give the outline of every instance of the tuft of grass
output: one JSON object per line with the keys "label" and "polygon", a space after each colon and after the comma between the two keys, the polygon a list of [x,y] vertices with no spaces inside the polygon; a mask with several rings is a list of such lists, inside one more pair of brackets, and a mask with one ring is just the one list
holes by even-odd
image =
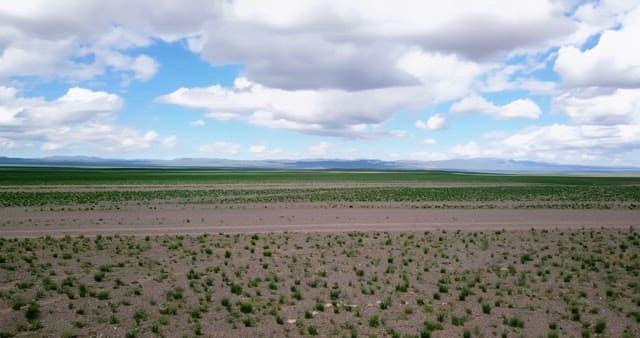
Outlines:
{"label": "tuft of grass", "polygon": [[30,303],[25,313],[25,315],[26,319],[32,321],[37,319],[40,315],[40,307],[38,303],[34,302],[33,302],[31,303]]}
{"label": "tuft of grass", "polygon": [[597,321],[594,328],[595,333],[600,334],[604,332],[606,328],[607,325],[606,320],[602,319],[601,319]]}
{"label": "tuft of grass", "polygon": [[380,324],[380,320],[379,316],[375,315],[369,318],[368,323],[370,327],[374,327],[374,328],[379,326]]}

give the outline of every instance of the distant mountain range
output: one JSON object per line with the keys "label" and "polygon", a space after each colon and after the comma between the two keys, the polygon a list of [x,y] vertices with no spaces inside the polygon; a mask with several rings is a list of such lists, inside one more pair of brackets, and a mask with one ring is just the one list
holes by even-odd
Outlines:
{"label": "distant mountain range", "polygon": [[55,156],[40,158],[20,158],[0,157],[0,165],[21,166],[57,166],[80,167],[132,167],[175,168],[183,167],[192,168],[235,168],[258,169],[336,169],[355,170],[359,169],[368,170],[434,170],[467,171],[495,173],[519,172],[528,173],[640,173],[640,167],[624,166],[596,166],[561,164],[530,161],[490,158],[456,159],[436,161],[388,161],[365,159],[350,160],[328,159],[286,160],[237,160],[206,158],[182,158],[170,160],[140,159],[109,159],[97,157],[75,156]]}

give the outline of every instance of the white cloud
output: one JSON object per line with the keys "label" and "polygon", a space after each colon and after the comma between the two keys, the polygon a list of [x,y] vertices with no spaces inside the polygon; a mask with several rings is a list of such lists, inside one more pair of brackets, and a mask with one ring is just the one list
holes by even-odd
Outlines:
{"label": "white cloud", "polygon": [[437,144],[437,141],[435,139],[431,138],[427,138],[425,139],[424,139],[422,143],[426,145],[433,145]]}
{"label": "white cloud", "polygon": [[640,7],[639,5],[622,20],[620,29],[610,29],[603,32],[597,44],[593,48],[582,51],[573,45],[560,48],[554,68],[566,83],[573,86],[590,86],[635,88],[640,87],[640,44],[634,43],[640,35]]}
{"label": "white cloud", "polygon": [[0,137],[0,148],[4,149],[8,149],[15,148],[16,146],[15,142],[12,141],[8,139]]}
{"label": "white cloud", "polygon": [[141,55],[136,57],[130,67],[134,74],[135,79],[142,81],[146,81],[152,78],[158,71],[159,65],[154,59],[146,55]]}
{"label": "white cloud", "polygon": [[115,116],[116,111],[122,107],[122,99],[116,95],[103,92],[95,92],[88,89],[75,87],[68,90],[66,94],[53,101],[47,101],[42,98],[27,98],[17,97],[17,89],[9,87],[0,87],[0,123],[6,126],[12,126],[16,128],[39,127],[48,127],[83,122],[89,120],[99,120],[103,121],[110,120]]}
{"label": "white cloud", "polygon": [[249,148],[249,152],[252,153],[257,154],[261,154],[266,152],[267,148],[265,145],[251,145]]}
{"label": "white cloud", "polygon": [[461,96],[467,93],[476,77],[481,74],[482,70],[480,66],[476,63],[462,60],[454,54],[426,53],[415,51],[403,55],[398,61],[398,67],[420,80],[424,84],[429,84],[431,92],[437,97],[446,98],[452,98]]}
{"label": "white cloud", "polygon": [[233,87],[228,88],[217,85],[204,88],[181,88],[171,93],[157,98],[157,102],[174,104],[190,108],[206,109],[210,112],[204,116],[221,120],[241,119],[253,124],[271,128],[288,129],[310,134],[350,137],[371,137],[381,133],[379,125],[399,110],[416,111],[436,100],[425,86],[398,87],[356,91],[348,91],[333,89],[311,90],[286,90],[266,87],[243,78],[237,78]]}
{"label": "white cloud", "polygon": [[64,149],[70,150],[91,147],[110,152],[145,149],[165,141],[153,130],[143,132],[131,127],[116,125],[117,112],[122,108],[122,100],[118,95],[76,87],[70,89],[62,96],[54,100],[48,100],[38,97],[19,97],[17,89],[10,87],[0,87],[0,139],[6,139],[12,147],[18,148],[34,143],[40,145],[41,150],[50,151]]}
{"label": "white cloud", "polygon": [[451,106],[450,111],[456,113],[480,113],[490,115],[498,119],[513,119],[517,118],[538,119],[542,113],[541,110],[537,104],[529,99],[518,99],[502,106],[498,106],[488,101],[481,96],[475,94],[464,98],[460,101],[455,103]]}
{"label": "white cloud", "polygon": [[[640,7],[632,1],[579,2],[564,0],[470,2],[465,0],[438,2],[402,0],[394,6],[380,0],[366,1],[280,0],[261,2],[246,0],[213,2],[205,0],[165,1],[88,0],[59,2],[28,0],[0,2],[0,83],[23,83],[21,77],[36,76],[36,81],[63,80],[76,83],[107,74],[125,83],[152,79],[161,67],[156,59],[140,50],[161,41],[183,43],[212,65],[231,64],[242,65],[241,75],[233,87],[181,88],[156,100],[205,111],[202,119],[192,122],[193,126],[205,125],[204,119],[237,120],[270,128],[281,128],[308,134],[360,138],[403,135],[398,131],[385,131],[382,124],[398,111],[418,112],[433,104],[456,100],[451,112],[485,113],[498,119],[539,118],[542,110],[532,101],[524,98],[499,106],[471,92],[518,90],[555,95],[553,109],[568,115],[572,124],[534,127],[502,136],[516,143],[517,138],[534,133],[561,142],[560,130],[574,138],[565,141],[592,155],[604,149],[589,142],[593,139],[612,145],[606,150],[620,153],[635,143],[629,135],[638,124],[638,95],[635,91],[640,85],[640,50],[635,42],[640,34]],[[124,103],[118,95],[74,87],[56,100],[20,97],[14,88],[3,86],[0,90],[0,147],[23,147],[27,142],[49,150],[79,147],[83,144],[102,149],[145,149],[154,145],[174,146],[178,138],[116,124],[117,114]],[[439,114],[414,124],[420,129],[437,130],[447,127],[447,117]],[[455,150],[462,155],[487,151],[480,144],[465,143]],[[541,79],[552,65],[564,80],[563,84]],[[602,32],[595,47],[584,50],[584,41]],[[262,144],[248,150],[253,155],[273,151]],[[550,143],[547,149],[567,155],[567,149]],[[529,154],[546,151],[529,148]],[[486,141],[499,140],[497,133]]]}
{"label": "white cloud", "polygon": [[584,159],[601,159],[636,149],[640,146],[640,125],[618,125],[614,126],[582,125],[578,126],[555,124],[548,126],[528,128],[512,135],[502,141],[510,149],[516,149],[527,157],[547,158],[554,161],[566,162],[566,159],[580,160],[584,154]]}
{"label": "white cloud", "polygon": [[537,126],[530,126],[516,132],[498,131],[484,134],[487,144],[479,144],[472,142],[454,147],[450,151],[451,156],[464,156],[468,157],[487,156],[548,161],[566,163],[612,164],[617,159],[626,159],[628,164],[630,154],[640,148],[640,89],[623,89],[607,90],[595,88],[575,89],[560,95],[553,102],[554,110],[566,114],[571,119],[569,124],[556,123],[551,125]]}
{"label": "white cloud", "polygon": [[420,129],[433,130],[442,130],[448,128],[448,124],[447,119],[444,115],[440,114],[436,114],[428,118],[426,122],[419,120],[415,121],[415,126]]}
{"label": "white cloud", "polygon": [[237,155],[240,151],[240,145],[233,143],[225,141],[219,141],[212,143],[203,145],[199,147],[200,152],[205,154],[209,156],[232,156]]}
{"label": "white cloud", "polygon": [[[108,70],[114,71],[141,81],[145,81],[151,78],[157,73],[159,65],[151,56],[136,53],[133,49],[147,47],[157,39],[169,40],[169,36],[159,24],[168,23],[177,24],[180,19],[171,16],[180,15],[178,8],[169,4],[153,2],[139,2],[133,3],[117,0],[107,3],[100,1],[67,2],[54,4],[47,1],[30,0],[23,4],[4,2],[0,3],[0,12],[2,16],[0,27],[0,79],[5,79],[15,76],[40,76],[48,79],[57,77],[71,81],[86,80],[102,75]],[[189,16],[204,18],[189,8]],[[180,31],[179,27],[170,27],[170,31]],[[200,23],[188,31],[193,32]],[[211,13],[203,8],[202,13]],[[123,11],[121,6],[125,6],[127,10]]]}
{"label": "white cloud", "polygon": [[249,148],[249,152],[255,155],[260,157],[277,155],[282,153],[282,149],[280,148],[269,148],[267,145],[263,144],[254,144],[256,145],[251,145]]}
{"label": "white cloud", "polygon": [[484,133],[482,136],[483,139],[490,140],[501,140],[507,137],[508,137],[509,133],[507,131],[501,130],[495,130]]}
{"label": "white cloud", "polygon": [[0,27],[0,78],[20,75],[53,76],[75,79],[89,79],[102,74],[108,69],[130,74],[133,79],[145,81],[158,71],[157,61],[136,52],[137,48],[146,47],[158,41],[174,42],[184,38],[190,48],[212,64],[242,64],[244,76],[269,87],[291,89],[334,88],[352,90],[423,84],[449,70],[452,78],[461,77],[459,81],[443,81],[430,89],[457,92],[468,84],[469,76],[477,72],[487,60],[493,62],[514,54],[534,54],[568,42],[580,43],[589,36],[621,21],[631,6],[608,1],[581,4],[574,15],[568,15],[576,5],[554,0],[520,2],[497,0],[489,4],[455,0],[444,3],[415,0],[403,0],[391,9],[386,1],[339,1],[319,0],[255,2],[251,0],[229,1],[186,0],[181,2],[141,0],[133,2],[122,0],[103,1],[95,0],[56,2],[31,0],[20,3],[1,2],[2,23]]}
{"label": "white cloud", "polygon": [[556,92],[557,88],[557,82],[548,80],[541,80],[533,75],[535,72],[543,70],[555,60],[555,53],[551,53],[544,58],[537,55],[527,57],[525,62],[514,64],[502,64],[496,63],[485,66],[486,70],[483,75],[483,80],[480,84],[475,86],[477,91],[488,92],[515,91],[513,90],[527,91],[534,94],[552,94]]}
{"label": "white cloud", "polygon": [[575,124],[607,125],[630,124],[640,124],[640,89],[617,89],[613,90],[576,90],[562,94],[555,98],[553,102],[554,109],[566,113]]}
{"label": "white cloud", "polygon": [[449,149],[448,153],[451,158],[467,158],[490,157],[502,157],[503,153],[501,149],[497,149],[493,147],[487,147],[478,144],[474,141],[467,142],[469,143],[454,146]]}
{"label": "white cloud", "polygon": [[170,135],[161,140],[163,146],[170,148],[173,148],[177,143],[177,136],[175,135]]}
{"label": "white cloud", "polygon": [[[544,0],[521,3],[505,0],[496,1],[490,5],[459,0],[435,3],[415,0],[403,0],[391,8],[385,1],[297,1],[295,5],[288,1],[271,1],[258,4],[251,0],[229,3],[222,20],[206,23],[201,34],[193,39],[192,47],[201,52],[204,58],[214,64],[241,63],[245,65],[245,76],[268,86],[292,89],[325,88],[329,87],[353,90],[415,84],[414,71],[407,75],[405,67],[394,67],[402,57],[418,49],[417,54],[427,55],[437,62],[446,66],[448,62],[481,61],[506,55],[521,50],[545,50],[551,41],[572,34],[577,25],[564,15],[565,8]],[[419,78],[430,78],[429,74],[423,73]],[[237,40],[238,35],[252,38]],[[436,74],[441,70],[432,68]]]}
{"label": "white cloud", "polygon": [[323,141],[308,147],[308,154],[312,156],[324,156],[328,155],[328,151],[331,146],[331,144],[327,142]]}
{"label": "white cloud", "polygon": [[[500,0],[490,5],[458,0],[450,1],[445,4],[411,0],[404,0],[391,9],[385,1],[295,1],[270,1],[257,4],[253,1],[213,2],[205,0],[187,0],[179,2],[142,0],[133,2],[122,0],[103,1],[95,0],[56,3],[31,0],[24,3],[4,2],[0,5],[2,20],[0,32],[5,58],[0,76],[31,75],[88,78],[103,74],[114,54],[134,59],[125,70],[121,64],[114,70],[132,72],[135,79],[146,80],[157,70],[157,63],[129,53],[137,48],[148,46],[158,40],[171,42],[186,38],[190,49],[199,53],[212,64],[245,64],[245,76],[268,86],[291,89],[338,88],[352,90],[416,84],[415,77],[395,65],[402,56],[411,51],[476,62],[511,54],[521,50],[544,50],[552,42],[572,34],[580,25],[563,14],[569,9],[551,0],[530,1],[525,4],[506,0]],[[86,64],[75,58],[92,55],[96,60]]]}
{"label": "white cloud", "polygon": [[450,148],[446,153],[448,158],[460,158],[490,157],[535,160],[562,163],[571,163],[605,165],[612,164],[615,159],[623,158],[640,147],[640,124],[618,125],[576,125],[554,124],[545,126],[531,126],[513,133],[501,133],[500,138],[489,138],[485,144],[480,144],[473,141]]}
{"label": "white cloud", "polygon": [[408,132],[404,130],[391,130],[390,132],[389,130],[389,135],[396,138],[403,138],[407,136],[408,134]]}
{"label": "white cloud", "polygon": [[190,122],[190,125],[196,127],[201,127],[205,125],[205,121],[201,119],[199,119]]}

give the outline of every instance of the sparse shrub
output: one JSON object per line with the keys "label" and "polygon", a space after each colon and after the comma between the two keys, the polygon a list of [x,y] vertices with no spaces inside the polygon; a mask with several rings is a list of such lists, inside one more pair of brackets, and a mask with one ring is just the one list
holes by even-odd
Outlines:
{"label": "sparse shrub", "polygon": [[243,313],[252,313],[253,311],[253,305],[250,303],[242,303],[240,306],[240,311]]}
{"label": "sparse shrub", "polygon": [[379,326],[380,324],[380,319],[377,315],[373,315],[375,316],[370,317],[368,321],[369,326],[374,328]]}
{"label": "sparse shrub", "polygon": [[251,327],[255,326],[256,322],[255,318],[251,317],[247,317],[242,320],[243,324],[247,327]]}
{"label": "sparse shrub", "polygon": [[96,298],[100,300],[108,300],[109,298],[109,292],[105,290],[101,290],[103,291],[99,291],[96,295]]}
{"label": "sparse shrub", "polygon": [[31,303],[30,303],[25,313],[25,317],[30,321],[34,320],[38,318],[40,314],[40,307],[38,303],[34,302],[33,302]]}
{"label": "sparse shrub", "polygon": [[606,328],[607,325],[605,320],[601,319],[596,322],[594,329],[595,333],[600,334],[604,332]]}
{"label": "sparse shrub", "polygon": [[242,287],[241,285],[236,283],[232,283],[230,287],[230,291],[233,295],[234,294],[240,295],[242,292]]}
{"label": "sparse shrub", "polygon": [[316,336],[318,333],[317,327],[313,325],[310,325],[308,328],[307,332],[312,336]]}
{"label": "sparse shrub", "polygon": [[138,310],[133,314],[133,318],[138,326],[141,322],[146,321],[148,317],[146,311],[144,310]]}
{"label": "sparse shrub", "polygon": [[524,320],[523,320],[517,316],[513,316],[507,320],[506,316],[505,319],[505,324],[510,325],[508,326],[519,328],[523,328],[524,326]]}
{"label": "sparse shrub", "polygon": [[94,274],[94,279],[96,282],[100,282],[104,279],[105,275],[105,272],[101,271],[99,271]]}
{"label": "sparse shrub", "polygon": [[455,326],[460,326],[464,324],[465,320],[466,319],[462,316],[451,315],[451,323]]}

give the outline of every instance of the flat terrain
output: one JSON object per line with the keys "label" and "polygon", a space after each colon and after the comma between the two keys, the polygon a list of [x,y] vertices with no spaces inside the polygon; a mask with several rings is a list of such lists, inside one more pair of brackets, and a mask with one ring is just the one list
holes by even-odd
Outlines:
{"label": "flat terrain", "polygon": [[1,239],[0,273],[0,326],[3,335],[38,336],[166,336],[263,337],[286,336],[410,336],[459,337],[467,330],[472,336],[538,337],[547,336],[577,337],[582,336],[637,337],[639,333],[640,307],[640,235],[633,229],[570,229],[568,230],[380,232],[225,234],[192,236],[166,235],[145,237],[113,236],[22,239]]}
{"label": "flat terrain", "polygon": [[640,177],[620,177],[495,175],[422,171],[246,171],[187,169],[97,169],[0,167],[0,337],[9,336],[297,336],[548,337],[640,337]]}
{"label": "flat terrain", "polygon": [[617,228],[640,227],[640,212],[636,210],[494,209],[423,209],[380,207],[376,208],[332,208],[310,205],[282,205],[232,209],[199,206],[168,206],[143,212],[138,208],[133,207],[112,211],[32,211],[26,212],[22,209],[4,209],[0,236],[28,237],[76,235],[121,234],[141,236],[155,234],[197,234],[287,232],[400,231],[463,230],[520,230],[533,228],[542,229],[558,228],[571,229],[608,227]]}

